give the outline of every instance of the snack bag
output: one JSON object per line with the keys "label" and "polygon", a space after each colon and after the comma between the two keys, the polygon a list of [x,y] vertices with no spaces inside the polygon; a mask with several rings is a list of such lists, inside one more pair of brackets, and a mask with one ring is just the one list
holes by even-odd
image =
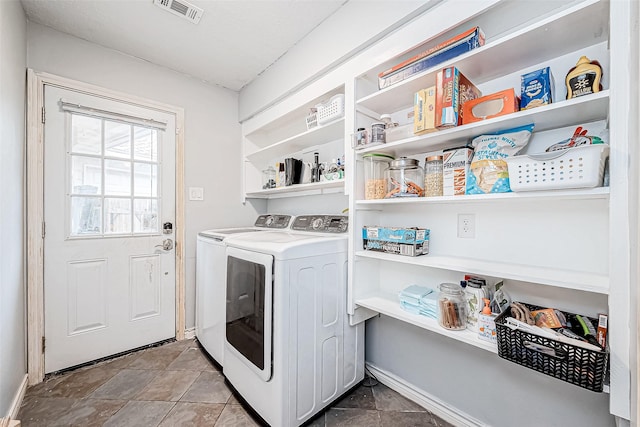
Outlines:
{"label": "snack bag", "polygon": [[510,129],[487,135],[481,135],[473,139],[472,143],[474,154],[470,169],[470,173],[467,181],[466,194],[481,194],[510,192],[508,169],[505,158],[515,155],[527,145],[533,129],[534,125],[530,124],[521,127]]}

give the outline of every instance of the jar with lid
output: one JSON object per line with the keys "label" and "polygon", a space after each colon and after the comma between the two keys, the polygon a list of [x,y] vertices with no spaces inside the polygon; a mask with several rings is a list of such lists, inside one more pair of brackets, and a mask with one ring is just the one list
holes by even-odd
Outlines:
{"label": "jar with lid", "polygon": [[420,197],[424,196],[424,189],[420,184],[424,184],[424,171],[419,165],[419,161],[415,159],[405,157],[401,157],[392,161],[385,172],[385,176],[387,183],[387,193],[385,198],[400,197]]}
{"label": "jar with lid", "polygon": [[438,320],[441,327],[450,330],[465,330],[467,323],[467,314],[466,301],[463,289],[459,284],[453,283],[442,283],[439,287],[440,293],[438,303]]}
{"label": "jar with lid", "polygon": [[424,187],[425,197],[434,197],[443,195],[443,156],[439,155],[425,157],[425,174]]}
{"label": "jar with lid", "polygon": [[368,153],[363,155],[364,167],[365,195],[365,200],[379,199],[383,199],[387,192],[387,181],[385,178],[385,170],[389,167],[390,163],[394,158],[388,155],[380,153]]}
{"label": "jar with lid", "polygon": [[370,144],[378,144],[385,143],[385,124],[377,122],[371,125]]}
{"label": "jar with lid", "polygon": [[275,170],[271,165],[264,170],[262,172],[262,188],[265,189],[269,189],[276,188],[276,180],[275,182],[276,172]]}

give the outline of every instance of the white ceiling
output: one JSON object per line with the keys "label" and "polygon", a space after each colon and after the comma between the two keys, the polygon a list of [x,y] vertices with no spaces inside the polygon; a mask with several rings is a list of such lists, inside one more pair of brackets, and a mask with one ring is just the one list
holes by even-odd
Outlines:
{"label": "white ceiling", "polygon": [[248,84],[324,20],[345,4],[347,0],[187,0],[205,11],[198,25],[153,5],[153,0],[21,0],[29,20],[104,46],[236,91]]}

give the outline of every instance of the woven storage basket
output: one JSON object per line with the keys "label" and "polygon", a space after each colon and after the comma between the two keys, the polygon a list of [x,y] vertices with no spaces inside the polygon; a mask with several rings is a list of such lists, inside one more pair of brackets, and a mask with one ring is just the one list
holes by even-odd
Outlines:
{"label": "woven storage basket", "polygon": [[[506,317],[511,317],[509,308],[496,318],[497,342],[499,356],[523,366],[575,385],[597,392],[602,392],[607,368],[608,354],[606,350],[596,351],[569,344],[508,327],[505,322]],[[554,350],[555,355],[546,354],[536,350],[536,346],[541,346]],[[525,304],[531,311],[544,308]],[[589,319],[597,329],[597,320],[589,318]]]}

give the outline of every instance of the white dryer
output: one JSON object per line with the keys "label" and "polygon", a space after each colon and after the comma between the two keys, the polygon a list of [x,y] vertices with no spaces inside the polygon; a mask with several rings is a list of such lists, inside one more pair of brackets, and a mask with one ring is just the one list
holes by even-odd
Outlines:
{"label": "white dryer", "polygon": [[226,258],[224,241],[228,236],[259,231],[288,229],[292,217],[288,215],[260,215],[253,226],[237,228],[214,229],[200,232],[197,237],[196,258],[196,336],[201,345],[213,359],[223,366],[225,316]]}
{"label": "white dryer", "polygon": [[364,325],[350,326],[347,313],[347,236],[348,216],[300,216],[295,219],[289,231],[238,235],[227,239],[227,289],[226,334],[223,374],[243,398],[266,422],[275,427],[300,426],[364,379]]}

